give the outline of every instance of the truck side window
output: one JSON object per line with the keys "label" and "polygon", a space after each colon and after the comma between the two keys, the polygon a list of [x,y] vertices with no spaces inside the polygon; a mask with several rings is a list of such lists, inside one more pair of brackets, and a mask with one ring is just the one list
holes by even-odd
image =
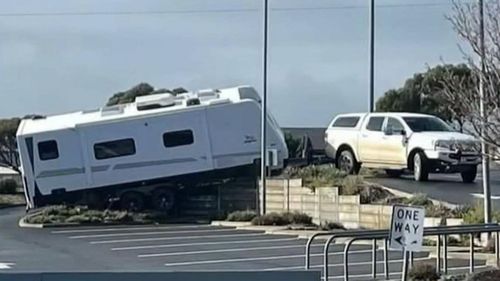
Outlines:
{"label": "truck side window", "polygon": [[397,119],[390,117],[392,118],[388,118],[387,127],[391,127],[392,128],[392,132],[397,134],[401,134],[402,131],[404,131],[404,128],[402,124]]}
{"label": "truck side window", "polygon": [[44,161],[46,160],[50,160],[59,158],[59,155],[57,143],[55,140],[48,140],[50,141],[46,141],[40,142],[38,144],[38,151],[40,160]]}
{"label": "truck side window", "polygon": [[125,156],[132,155],[136,153],[135,143],[133,139],[129,138],[130,139],[125,139],[106,142],[98,143],[94,144],[94,152],[95,158],[99,160]]}
{"label": "truck side window", "polygon": [[180,146],[193,144],[194,140],[193,134],[192,130],[182,130],[178,131],[168,132],[163,134],[163,138],[164,146],[168,148]]}
{"label": "truck side window", "polygon": [[367,130],[372,131],[382,131],[382,127],[385,117],[370,117],[369,121],[366,127]]}
{"label": "truck side window", "polygon": [[358,123],[360,118],[358,117],[338,117],[332,125],[332,127],[351,128],[352,128],[356,127]]}

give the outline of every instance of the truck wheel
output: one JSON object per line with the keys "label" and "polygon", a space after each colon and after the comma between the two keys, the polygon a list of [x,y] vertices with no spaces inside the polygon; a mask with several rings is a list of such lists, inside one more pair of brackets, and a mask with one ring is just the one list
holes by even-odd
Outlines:
{"label": "truck wheel", "polygon": [[360,169],[360,165],[355,158],[353,154],[350,150],[343,150],[340,154],[337,160],[337,168],[342,171],[346,172],[348,174],[356,174],[358,173]]}
{"label": "truck wheel", "polygon": [[137,192],[126,192],[120,196],[120,206],[122,210],[125,210],[135,212],[142,211],[144,208],[144,197],[141,193]]}
{"label": "truck wheel", "polygon": [[418,152],[414,155],[413,162],[413,167],[414,177],[416,181],[426,181],[428,180],[429,172],[427,163],[427,159],[423,152]]}
{"label": "truck wheel", "polygon": [[385,171],[387,175],[388,176],[392,178],[397,178],[401,176],[403,172],[402,170],[398,170],[389,169],[385,170]]}
{"label": "truck wheel", "polygon": [[174,193],[170,190],[162,188],[161,188],[154,191],[152,197],[152,204],[154,209],[160,211],[164,211],[164,212],[168,211],[172,209],[174,205],[175,199]]}
{"label": "truck wheel", "polygon": [[472,183],[475,181],[477,174],[477,166],[472,166],[470,169],[464,172],[461,172],[462,181],[465,183]]}

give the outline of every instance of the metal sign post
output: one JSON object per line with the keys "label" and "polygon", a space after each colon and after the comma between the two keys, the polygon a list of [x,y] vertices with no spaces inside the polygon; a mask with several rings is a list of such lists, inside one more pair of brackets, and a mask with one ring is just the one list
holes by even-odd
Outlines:
{"label": "metal sign post", "polygon": [[408,269],[408,253],[406,249],[403,249],[403,254],[402,277],[401,281],[407,281]]}
{"label": "metal sign post", "polygon": [[261,172],[260,170],[261,180],[260,213],[262,215],[266,213],[266,195],[267,157],[267,64],[268,30],[268,0],[263,0],[263,67],[263,87],[261,109],[261,162]]}

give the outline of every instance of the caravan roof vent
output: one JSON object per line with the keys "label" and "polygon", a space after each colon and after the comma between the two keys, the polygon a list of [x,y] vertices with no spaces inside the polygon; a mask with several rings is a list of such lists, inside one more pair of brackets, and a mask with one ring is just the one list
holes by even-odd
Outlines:
{"label": "caravan roof vent", "polygon": [[205,97],[218,97],[218,94],[212,89],[205,89],[197,92],[198,97],[202,98]]}
{"label": "caravan roof vent", "polygon": [[123,113],[124,109],[124,105],[115,105],[113,106],[105,107],[101,109],[101,115],[103,116],[107,116],[112,115],[119,114]]}
{"label": "caravan roof vent", "polygon": [[167,93],[165,94],[160,94],[144,96],[136,97],[136,99],[135,103],[138,110],[146,110],[167,107],[176,105],[175,104],[175,97],[171,94]]}

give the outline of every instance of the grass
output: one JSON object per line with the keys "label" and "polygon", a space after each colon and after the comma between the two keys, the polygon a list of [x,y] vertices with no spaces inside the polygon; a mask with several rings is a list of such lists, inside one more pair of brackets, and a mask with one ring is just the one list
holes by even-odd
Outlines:
{"label": "grass", "polygon": [[66,223],[89,224],[119,224],[130,223],[145,224],[165,222],[167,218],[165,214],[153,212],[135,213],[125,211],[95,210],[89,209],[84,206],[74,206],[58,205],[44,208],[41,212],[34,214],[28,215],[24,218],[27,223],[38,224],[55,224]]}

